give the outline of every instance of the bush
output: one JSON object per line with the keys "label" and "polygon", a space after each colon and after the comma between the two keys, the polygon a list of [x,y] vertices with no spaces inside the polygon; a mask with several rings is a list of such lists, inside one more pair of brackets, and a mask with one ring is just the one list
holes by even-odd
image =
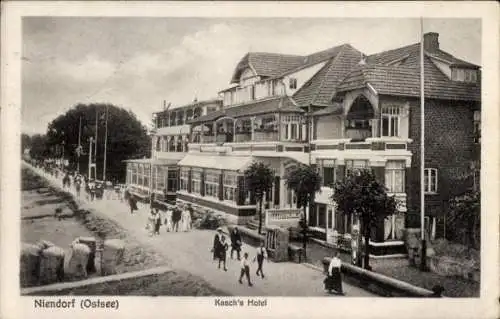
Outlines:
{"label": "bush", "polygon": [[218,228],[219,227],[226,225],[226,221],[224,217],[220,214],[212,212],[214,211],[210,211],[200,217],[202,218],[197,218],[194,222],[194,224],[193,224],[195,228],[204,229],[209,229],[214,230]]}

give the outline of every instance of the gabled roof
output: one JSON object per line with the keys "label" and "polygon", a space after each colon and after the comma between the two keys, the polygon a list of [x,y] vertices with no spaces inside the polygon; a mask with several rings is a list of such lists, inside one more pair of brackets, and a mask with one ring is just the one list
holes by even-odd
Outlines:
{"label": "gabled roof", "polygon": [[304,68],[311,66],[329,59],[336,56],[342,49],[343,45],[334,47],[305,56],[299,55],[291,55],[274,53],[260,52],[249,52],[241,59],[236,68],[231,80],[231,83],[235,83],[239,81],[239,77],[244,69],[251,68],[258,76],[269,77],[279,77],[289,73],[292,73]]}
{"label": "gabled roof", "polygon": [[288,97],[278,97],[276,98],[268,99],[233,107],[210,113],[204,116],[202,116],[189,122],[189,124],[193,124],[211,122],[223,117],[228,117],[235,118],[270,113],[276,112],[285,113],[304,113],[304,111],[296,105],[292,98]]}
{"label": "gabled roof", "polygon": [[338,54],[334,57],[295,93],[293,97],[297,104],[301,106],[316,105],[320,106],[331,105],[332,98],[336,91],[336,87],[351,70],[354,67],[358,64],[362,57],[362,53],[348,44],[345,44],[340,47]]}
{"label": "gabled roof", "polygon": [[[420,68],[412,63],[408,64],[407,63],[397,66],[390,66],[369,64],[357,67],[338,85],[338,92],[348,91],[366,87],[368,83],[381,95],[407,96],[416,97],[420,97]],[[452,81],[436,67],[427,55],[424,59],[425,73],[424,93],[426,98],[456,100],[479,101],[481,97],[480,84]]]}
{"label": "gabled roof", "polygon": [[339,115],[337,114],[342,114],[343,110],[343,105],[340,103],[334,103],[324,108],[313,113],[313,116],[319,116],[332,114]]}

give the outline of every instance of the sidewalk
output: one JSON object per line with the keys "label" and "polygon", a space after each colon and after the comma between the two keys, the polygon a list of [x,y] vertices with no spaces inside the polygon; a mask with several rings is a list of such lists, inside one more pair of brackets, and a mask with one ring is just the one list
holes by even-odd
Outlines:
{"label": "sidewalk", "polygon": [[[131,215],[126,204],[117,200],[104,200],[91,202],[81,201],[82,208],[91,209],[102,216],[113,220],[126,230],[141,243],[150,246],[159,253],[164,255],[173,269],[181,269],[203,278],[216,288],[227,292],[233,295],[246,296],[328,296],[323,289],[323,282],[324,276],[321,272],[297,263],[282,263],[264,262],[265,280],[255,276],[256,263],[251,264],[251,276],[254,286],[250,288],[245,282],[239,285],[238,280],[240,268],[238,260],[231,260],[228,251],[227,272],[217,268],[217,263],[212,260],[211,248],[213,240],[214,232],[206,230],[193,230],[189,232],[167,233],[163,227],[159,236],[150,237],[145,227],[147,220],[149,209],[147,205],[142,204],[138,211]],[[374,295],[362,289],[344,283],[344,290],[347,296],[369,297]],[[250,258],[254,257],[254,247],[243,245],[243,252],[249,252]],[[58,186],[62,186],[61,182],[49,176],[48,180]],[[86,197],[82,191],[82,198]],[[34,170],[39,173],[38,169]]]}

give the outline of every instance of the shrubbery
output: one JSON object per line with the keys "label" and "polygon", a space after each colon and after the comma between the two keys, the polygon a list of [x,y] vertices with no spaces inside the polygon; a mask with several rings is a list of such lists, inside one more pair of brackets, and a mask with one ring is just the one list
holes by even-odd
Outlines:
{"label": "shrubbery", "polygon": [[193,220],[193,227],[200,229],[209,229],[213,230],[218,228],[219,227],[226,225],[226,221],[225,219],[221,214],[213,212],[214,211],[209,211],[209,212],[202,214],[194,212],[193,212],[192,216]]}

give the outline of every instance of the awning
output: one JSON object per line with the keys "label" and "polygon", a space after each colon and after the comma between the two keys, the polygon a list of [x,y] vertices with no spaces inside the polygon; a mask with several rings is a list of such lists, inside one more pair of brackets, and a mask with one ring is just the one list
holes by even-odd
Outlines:
{"label": "awning", "polygon": [[244,156],[234,156],[222,155],[218,156],[214,155],[200,155],[188,154],[177,164],[180,166],[197,167],[202,168],[224,170],[237,171],[242,172],[250,165],[252,161],[252,157]]}

